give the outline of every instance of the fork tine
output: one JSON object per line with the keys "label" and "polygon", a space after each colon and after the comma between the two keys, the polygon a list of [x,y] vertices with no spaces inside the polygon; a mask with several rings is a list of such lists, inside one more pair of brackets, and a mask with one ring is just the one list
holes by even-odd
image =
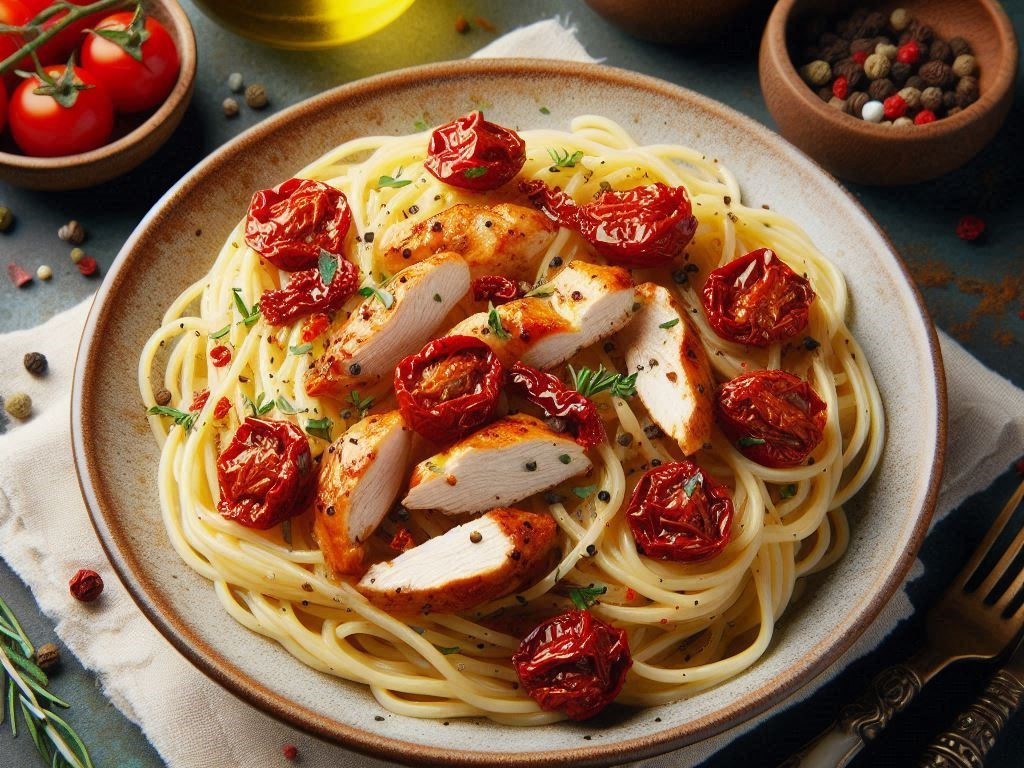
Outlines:
{"label": "fork tine", "polygon": [[[1024,546],[1024,526],[1017,533],[999,560],[993,567],[991,571],[979,585],[976,591],[979,596],[983,599],[989,594],[1001,579],[1008,575],[1009,571],[1015,560],[1019,557]],[[1012,591],[1008,588],[998,596],[997,603],[1002,597]],[[1022,568],[1014,578],[1019,578],[1019,573],[1024,572]]]}
{"label": "fork tine", "polygon": [[[984,537],[975,550],[966,566],[961,570],[951,587],[961,589],[974,574],[980,564],[988,554],[990,549],[1003,532],[1024,496],[1024,481],[1017,488]],[[992,574],[1000,570],[999,565],[1004,569],[1010,564],[1002,565],[1002,558],[1000,564],[993,568]],[[1018,536],[1014,539],[1011,549],[1015,546],[1019,549]]]}

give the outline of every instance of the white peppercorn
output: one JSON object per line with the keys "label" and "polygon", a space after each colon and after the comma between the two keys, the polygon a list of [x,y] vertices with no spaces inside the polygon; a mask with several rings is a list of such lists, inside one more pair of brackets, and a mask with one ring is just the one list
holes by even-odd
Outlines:
{"label": "white peppercorn", "polygon": [[86,256],[86,252],[82,248],[76,247],[71,249],[70,254],[70,259],[74,264],[78,264]]}
{"label": "white peppercorn", "polygon": [[25,393],[19,392],[11,395],[5,399],[4,407],[7,413],[14,418],[21,420],[26,420],[31,416],[32,410],[32,402],[30,396]]}
{"label": "white peppercorn", "polygon": [[905,101],[908,109],[912,111],[918,110],[921,106],[921,91],[915,88],[909,87],[905,87],[898,92],[899,96]]}
{"label": "white peppercorn", "polygon": [[832,71],[831,66],[826,62],[819,59],[808,64],[801,68],[800,72],[806,81],[815,86],[823,86],[828,84],[832,77]]}
{"label": "white peppercorn", "polygon": [[234,72],[229,75],[227,82],[228,88],[233,92],[238,93],[242,91],[244,86],[244,80],[242,74],[238,72]]}
{"label": "white peppercorn", "polygon": [[875,80],[887,77],[890,71],[891,63],[887,57],[876,53],[869,56],[866,60],[864,66],[865,73],[869,79]]}
{"label": "white peppercorn", "polygon": [[915,124],[911,118],[903,116],[896,119],[893,123],[894,127],[899,127],[912,126]]}
{"label": "white peppercorn", "polygon": [[40,280],[47,281],[51,279],[53,275],[52,268],[45,264],[39,266],[36,271],[36,275]]}
{"label": "white peppercorn", "polygon": [[881,122],[884,116],[884,107],[881,101],[872,100],[865,103],[862,109],[861,114],[862,119],[869,122],[876,123]]}
{"label": "white peppercorn", "polygon": [[233,98],[229,97],[223,100],[222,105],[222,109],[225,117],[231,118],[236,116],[239,114],[240,108],[238,101]]}
{"label": "white peppercorn", "polygon": [[874,53],[884,56],[892,62],[896,59],[898,52],[898,46],[886,43],[879,43],[875,46]]}
{"label": "white peppercorn", "polygon": [[977,68],[977,63],[975,57],[969,54],[961,54],[953,61],[952,68],[953,73],[958,77],[973,75]]}
{"label": "white peppercorn", "polygon": [[909,26],[912,17],[906,9],[902,8],[896,8],[890,15],[889,21],[890,25],[894,31],[901,32]]}

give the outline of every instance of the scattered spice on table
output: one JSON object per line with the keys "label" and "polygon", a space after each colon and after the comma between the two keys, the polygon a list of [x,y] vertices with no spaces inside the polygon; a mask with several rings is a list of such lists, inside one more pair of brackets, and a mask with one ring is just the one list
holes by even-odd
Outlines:
{"label": "scattered spice on table", "polygon": [[60,650],[56,644],[52,643],[46,643],[38,647],[35,652],[35,662],[42,670],[47,672],[53,669],[60,664],[61,658]]}
{"label": "scattered spice on table", "polygon": [[466,34],[471,31],[471,26],[465,16],[459,15],[456,19],[454,25],[455,31],[460,34]]}
{"label": "scattered spice on table", "polygon": [[46,357],[42,353],[36,352],[30,352],[25,354],[23,361],[25,369],[34,376],[42,376],[46,374],[48,370],[48,362]]}
{"label": "scattered spice on table", "polygon": [[482,16],[477,16],[474,20],[477,26],[486,31],[492,33],[496,33],[498,30],[497,26],[493,24],[490,20]]}
{"label": "scattered spice on table", "polygon": [[53,274],[52,268],[49,266],[44,264],[39,266],[36,271],[36,275],[39,279],[44,281],[48,281],[52,278]]}
{"label": "scattered spice on table", "polygon": [[228,76],[227,83],[229,90],[235,93],[241,93],[244,87],[244,79],[242,74],[238,72],[233,72]]}
{"label": "scattered spice on table", "polygon": [[12,417],[23,421],[29,419],[32,413],[32,400],[28,394],[21,392],[17,392],[5,398],[4,407],[6,412]]}
{"label": "scattered spice on table", "polygon": [[254,83],[246,87],[244,94],[245,101],[250,108],[257,109],[262,109],[266,107],[269,102],[265,87],[259,83]]}
{"label": "scattered spice on table", "polygon": [[293,761],[297,758],[298,754],[298,748],[293,744],[285,744],[282,749],[283,756],[289,761]]}
{"label": "scattered spice on table", "polygon": [[82,248],[78,247],[73,247],[70,252],[70,258],[72,262],[77,265],[86,257],[86,252]]}
{"label": "scattered spice on table", "polygon": [[17,288],[21,288],[31,283],[33,278],[31,274],[18,264],[11,262],[7,268],[9,279]]}
{"label": "scattered spice on table", "polygon": [[62,240],[77,245],[82,243],[85,237],[85,231],[83,225],[76,220],[71,220],[59,228],[58,233],[58,237]]}
{"label": "scattered spice on table", "polygon": [[956,227],[956,233],[959,238],[966,241],[977,241],[985,232],[985,221],[976,215],[965,215],[960,218]]}
{"label": "scattered spice on table", "polygon": [[223,100],[222,105],[222,109],[225,116],[229,118],[237,116],[240,111],[240,105],[236,99],[228,97]]}
{"label": "scattered spice on table", "polygon": [[0,206],[0,231],[5,231],[9,230],[13,223],[14,219],[12,212],[7,206]]}
{"label": "scattered spice on table", "polygon": [[99,598],[103,590],[104,586],[102,578],[96,571],[89,569],[81,569],[69,580],[69,590],[73,597],[82,602],[92,602]]}
{"label": "scattered spice on table", "polygon": [[98,262],[92,257],[84,256],[77,262],[77,267],[80,273],[85,276],[90,276],[96,274],[98,270]]}

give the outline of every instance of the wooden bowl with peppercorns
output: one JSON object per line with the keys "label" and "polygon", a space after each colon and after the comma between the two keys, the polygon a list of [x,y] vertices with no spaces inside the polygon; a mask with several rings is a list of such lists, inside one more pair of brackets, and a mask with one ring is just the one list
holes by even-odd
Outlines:
{"label": "wooden bowl with peppercorns", "polygon": [[[196,48],[193,30],[185,12],[176,0],[145,0],[145,13],[165,29],[164,36],[177,52],[178,66],[176,78],[168,82],[157,105],[134,105],[122,111],[112,95],[115,111],[108,135],[101,145],[91,149],[53,156],[30,155],[19,144],[26,143],[14,135],[13,112],[8,114],[0,142],[0,179],[17,187],[56,191],[90,187],[126,173],[150,157],[166,142],[183,118],[193,93],[196,73]],[[76,58],[76,71],[82,63],[85,36],[73,25],[69,29]],[[97,119],[94,110],[65,133],[81,136]],[[114,7],[97,14],[98,20],[89,15],[82,23],[92,25],[122,8]],[[4,103],[13,105],[17,92],[12,89]],[[33,142],[44,146],[49,140],[41,133]],[[38,121],[43,128],[53,128],[53,121],[48,125]],[[136,92],[136,98],[148,98],[147,94]],[[154,40],[146,21],[149,37],[143,39]],[[112,60],[111,68],[120,63]]]}
{"label": "wooden bowl with peppercorns", "polygon": [[779,0],[763,33],[759,62],[760,81],[766,104],[781,134],[837,176],[850,181],[878,185],[908,184],[934,178],[960,167],[980,151],[995,135],[1009,112],[1018,59],[1018,44],[1010,21],[996,0],[908,0],[870,5],[813,0]]}

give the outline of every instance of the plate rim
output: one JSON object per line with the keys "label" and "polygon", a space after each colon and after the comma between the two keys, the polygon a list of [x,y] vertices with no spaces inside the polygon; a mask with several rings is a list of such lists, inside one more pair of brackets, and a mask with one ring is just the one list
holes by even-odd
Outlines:
{"label": "plate rim", "polygon": [[[72,383],[70,418],[72,449],[79,486],[92,523],[112,567],[148,621],[199,670],[244,701],[268,715],[321,738],[368,755],[424,765],[468,765],[545,766],[569,761],[581,765],[602,765],[659,754],[707,739],[762,713],[800,689],[838,659],[870,625],[906,578],[934,515],[945,458],[947,423],[947,398],[944,368],[936,331],[919,290],[889,237],[864,207],[840,182],[805,154],[759,122],[709,97],[661,79],[615,67],[551,59],[498,58],[453,60],[412,67],[368,77],[329,90],[288,107],[223,144],[193,167],[154,204],[120,249],[94,299],[79,342]],[[327,718],[273,691],[240,670],[197,636],[151,588],[135,557],[125,554],[126,535],[111,523],[103,499],[92,479],[89,445],[89,425],[84,406],[89,399],[96,327],[109,312],[129,254],[159,220],[176,197],[194,187],[209,169],[225,162],[250,143],[273,134],[278,127],[335,102],[356,99],[363,95],[424,80],[481,75],[511,75],[573,76],[688,101],[744,130],[785,145],[833,183],[881,237],[910,291],[924,327],[931,360],[937,421],[931,473],[920,512],[907,544],[892,570],[875,581],[881,585],[858,608],[851,630],[824,637],[791,665],[786,681],[771,680],[714,713],[683,725],[613,743],[516,754],[470,750],[451,750],[389,737]]]}

